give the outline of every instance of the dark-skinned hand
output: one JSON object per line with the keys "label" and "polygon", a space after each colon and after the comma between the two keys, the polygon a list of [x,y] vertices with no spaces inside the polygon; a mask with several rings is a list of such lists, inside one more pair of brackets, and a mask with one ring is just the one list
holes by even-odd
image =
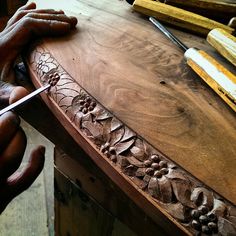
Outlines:
{"label": "dark-skinned hand", "polygon": [[[42,145],[33,150],[31,153],[28,164],[22,172],[16,172],[22,161],[23,156],[25,151],[27,141],[24,132],[20,126],[20,120],[18,116],[12,112],[8,112],[0,116],[0,213],[4,210],[10,201],[30,186],[34,181],[40,173],[43,167],[44,163],[44,157],[45,149]],[[9,96],[8,100],[11,103],[17,100],[28,93],[23,87],[19,87],[7,86],[7,92],[2,100],[0,96],[0,104],[4,105],[8,96]]]}
{"label": "dark-skinned hand", "polygon": [[[34,39],[43,36],[59,36],[67,33],[77,25],[77,18],[66,16],[63,11],[56,11],[51,9],[37,10],[35,3],[31,3],[19,9],[9,21],[5,29],[0,34],[0,53],[1,57],[0,62],[0,110],[29,93],[25,88],[15,85],[15,80],[14,65],[16,59],[29,44]],[[3,211],[11,200],[29,187],[34,181],[40,173],[44,164],[44,158],[45,148],[40,146],[33,150],[31,153],[28,164],[23,171],[19,172],[17,170],[21,163],[25,150],[27,142],[24,132],[20,126],[20,120],[18,116],[12,112],[8,112],[0,116],[0,213]]]}
{"label": "dark-skinned hand", "polygon": [[69,17],[65,15],[63,11],[57,11],[50,9],[35,9],[36,7],[35,3],[29,3],[19,9],[9,21],[6,27],[0,34],[0,53],[1,57],[0,64],[1,77],[0,77],[2,81],[13,82],[15,81],[13,69],[14,64],[16,59],[25,47],[29,45],[29,42],[33,39],[38,38],[44,36],[58,36],[63,35],[67,33],[76,26],[78,20],[74,17]]}

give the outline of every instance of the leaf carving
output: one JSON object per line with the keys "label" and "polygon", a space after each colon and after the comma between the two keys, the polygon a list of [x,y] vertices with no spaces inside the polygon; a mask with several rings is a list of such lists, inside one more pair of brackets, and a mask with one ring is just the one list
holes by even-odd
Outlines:
{"label": "leaf carving", "polygon": [[210,210],[213,206],[213,193],[204,188],[200,187],[198,187],[194,189],[191,195],[191,201],[193,201],[197,206],[204,205],[208,207]]}
{"label": "leaf carving", "polygon": [[218,220],[218,230],[220,234],[220,235],[225,236],[232,236],[236,235],[236,227],[228,220],[222,217],[219,217]]}
{"label": "leaf carving", "polygon": [[172,190],[170,181],[166,177],[162,177],[159,181],[160,193],[160,197],[162,201],[162,202],[167,203],[173,202],[172,201]]}
{"label": "leaf carving", "polygon": [[124,135],[121,140],[120,142],[123,142],[132,138],[136,136],[136,134],[128,128],[126,126],[125,129]]}
{"label": "leaf carving", "polygon": [[178,171],[174,169],[169,169],[169,171],[167,175],[166,176],[167,178],[172,179],[180,180],[184,180],[186,181],[187,179],[185,175],[179,171]]}
{"label": "leaf carving", "polygon": [[148,191],[150,194],[152,196],[157,199],[159,199],[160,193],[159,185],[158,180],[158,179],[154,177],[150,179],[148,186]]}
{"label": "leaf carving", "polygon": [[196,206],[194,202],[190,200],[191,192],[191,185],[189,181],[183,180],[177,180],[175,179],[171,181],[172,186],[174,194],[175,194],[177,200],[183,204],[185,206],[189,206],[187,207],[194,208]]}
{"label": "leaf carving", "polygon": [[118,155],[126,151],[133,145],[134,141],[133,139],[127,142],[122,142],[121,144],[121,142],[115,145],[116,153]]}
{"label": "leaf carving", "polygon": [[[92,98],[96,105],[87,110],[83,110],[81,104],[82,100],[89,96],[77,83],[58,63],[49,53],[45,53],[45,50],[37,48],[30,58],[33,64],[33,69],[42,82],[48,80],[48,75],[55,72],[60,74],[60,81],[55,88],[52,89],[50,96],[60,107],[67,117],[70,118],[74,125],[82,131],[84,135],[89,137],[108,158],[118,167],[116,171],[120,170],[127,175],[130,175],[130,179],[138,186],[146,191],[148,185],[147,191],[155,198],[159,200],[159,205],[176,219],[186,223],[191,212],[202,212],[205,216],[214,218],[214,224],[218,223],[219,235],[236,235],[236,211],[234,205],[230,210],[230,204],[214,198],[213,193],[202,187],[192,187],[200,183],[181,171],[177,171],[178,167],[169,161],[153,147],[140,138],[137,138],[137,134],[125,126]],[[158,174],[160,160],[155,160],[154,155],[158,156],[162,162],[166,162],[165,168],[160,169],[164,173]],[[207,215],[202,208],[198,206],[202,205],[207,206]],[[69,87],[72,88],[69,96],[65,95]],[[143,163],[144,159],[151,162],[146,162],[146,168]],[[147,167],[152,169],[152,173],[147,171]],[[188,208],[196,208],[196,205],[198,208],[192,211]],[[116,158],[114,163],[112,157]],[[157,176],[152,178],[151,174]],[[129,156],[131,151],[133,156]],[[200,229],[199,234],[202,229],[200,224]],[[175,203],[176,198],[179,202]],[[184,226],[189,227],[189,224]]]}
{"label": "leaf carving", "polygon": [[154,197],[159,200],[165,203],[170,203],[172,200],[172,191],[170,182],[167,178],[163,177],[161,179],[155,178],[157,177],[152,177],[149,182],[148,189],[149,193]]}
{"label": "leaf carving", "polygon": [[134,178],[136,177],[132,178],[133,181],[139,188],[144,189],[147,187],[147,183],[138,178]]}
{"label": "leaf carving", "polygon": [[138,146],[134,146],[130,149],[132,150],[130,150],[134,157],[136,157],[138,160],[143,161],[146,159],[145,150],[142,148],[136,147]]}
{"label": "leaf carving", "polygon": [[96,139],[100,139],[102,134],[103,128],[100,124],[96,122],[94,123],[87,121],[86,121],[82,123],[82,128],[84,128],[88,130],[93,138]]}
{"label": "leaf carving", "polygon": [[101,108],[100,113],[97,114],[96,119],[97,121],[101,120],[105,120],[108,119],[112,117],[112,115],[104,110],[103,111]]}
{"label": "leaf carving", "polygon": [[135,175],[137,176],[135,177],[144,177],[146,173],[145,172],[146,168],[138,168]]}
{"label": "leaf carving", "polygon": [[145,167],[144,163],[138,160],[134,157],[133,156],[129,156],[128,158],[127,156],[127,161],[128,159],[129,163],[137,167],[142,168],[140,167]]}
{"label": "leaf carving", "polygon": [[111,132],[112,132],[118,129],[124,125],[120,122],[120,121],[113,117],[112,121],[111,122]]}
{"label": "leaf carving", "polygon": [[101,124],[103,128],[102,134],[103,138],[103,140],[107,140],[105,141],[110,142],[111,136],[110,128],[111,126],[110,120],[109,119],[102,122],[98,122],[100,123],[98,124],[102,123]]}
{"label": "leaf carving", "polygon": [[173,217],[181,221],[185,221],[186,219],[185,212],[186,212],[185,208],[186,209],[182,204],[178,202],[179,203],[173,204],[161,204],[162,207]]}
{"label": "leaf carving", "polygon": [[222,216],[222,217],[224,216],[227,209],[226,204],[223,202],[217,199],[214,199],[214,204],[213,208],[211,212],[218,216]]}
{"label": "leaf carving", "polygon": [[124,132],[124,128],[123,127],[111,133],[111,140],[110,142],[112,146],[113,146],[120,141],[123,136]]}

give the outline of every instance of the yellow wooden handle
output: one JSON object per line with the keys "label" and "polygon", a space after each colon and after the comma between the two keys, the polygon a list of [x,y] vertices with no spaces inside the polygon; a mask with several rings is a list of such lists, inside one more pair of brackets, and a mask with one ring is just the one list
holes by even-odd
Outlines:
{"label": "yellow wooden handle", "polygon": [[133,8],[137,11],[138,11],[149,16],[153,16],[160,20],[189,30],[203,35],[206,36],[209,32],[211,30],[215,28],[221,28],[231,33],[235,30],[231,28],[230,27],[215,21],[199,15],[194,13],[189,12],[185,10],[181,9],[162,3],[154,1],[146,0],[135,0],[133,4]]}
{"label": "yellow wooden handle", "polygon": [[212,0],[162,0],[160,1],[174,6],[178,6],[195,7],[201,9],[213,10],[227,13],[235,15],[236,8],[235,1],[235,0]]}
{"label": "yellow wooden handle", "polygon": [[236,76],[234,75],[205,52],[201,50],[198,50],[194,48],[190,48],[184,54],[188,64],[207,84],[226,102],[236,113]]}
{"label": "yellow wooden handle", "polygon": [[222,55],[227,59],[234,65],[236,66],[236,38],[225,31],[221,29],[215,29],[211,31],[210,32],[207,37],[207,41]]}

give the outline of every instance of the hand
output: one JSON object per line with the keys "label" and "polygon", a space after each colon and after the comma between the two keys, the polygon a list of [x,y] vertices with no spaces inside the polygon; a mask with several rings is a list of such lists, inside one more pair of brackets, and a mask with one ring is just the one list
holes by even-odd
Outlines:
{"label": "hand", "polygon": [[[31,153],[29,162],[25,169],[20,173],[16,171],[20,165],[25,151],[26,145],[26,137],[23,131],[20,126],[20,119],[13,112],[8,112],[0,116],[0,213],[4,210],[10,201],[30,186],[34,181],[42,170],[44,163],[44,157],[45,149],[42,145],[38,147]],[[22,87],[14,87],[6,84],[0,88],[0,94],[5,94],[4,99],[0,95],[0,103],[1,105],[5,104],[7,100],[13,102],[21,97],[25,96],[28,92]]]}
{"label": "hand", "polygon": [[36,9],[35,3],[31,3],[24,6],[18,10],[8,23],[6,27],[0,34],[0,53],[1,57],[0,64],[0,79],[3,81],[14,82],[15,78],[13,70],[13,66],[17,57],[28,44],[32,39],[44,36],[50,35],[54,36],[63,35],[67,33],[76,26],[78,20],[74,17],[69,17],[65,15],[63,11],[57,11],[50,9],[46,9],[40,10]]}

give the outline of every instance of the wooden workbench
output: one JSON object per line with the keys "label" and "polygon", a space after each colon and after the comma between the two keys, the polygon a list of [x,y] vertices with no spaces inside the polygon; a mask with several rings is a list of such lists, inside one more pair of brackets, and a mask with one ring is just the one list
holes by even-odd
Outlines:
{"label": "wooden workbench", "polygon": [[[32,46],[27,57],[27,61],[33,84],[38,87],[56,77],[60,77],[59,84],[48,93],[41,96],[60,123],[47,125],[40,128],[62,149],[70,155],[66,158],[56,156],[56,164],[59,170],[87,192],[105,208],[124,222],[140,235],[153,235],[157,230],[160,234],[189,234],[202,233],[227,235],[227,232],[235,233],[236,215],[236,177],[235,173],[236,161],[236,132],[235,115],[223,101],[187,67],[183,59],[182,52],[170,42],[150,24],[146,18],[132,11],[130,6],[125,1],[91,0],[84,1],[68,0],[55,3],[37,0],[38,8],[63,8],[67,14],[78,16],[78,27],[69,35],[62,38],[45,39]],[[174,33],[188,45],[204,49],[215,56],[214,50],[210,48],[202,38],[172,29]],[[99,179],[93,186],[82,177],[91,174]],[[31,115],[31,123],[41,126],[38,115],[36,119]],[[51,120],[41,115],[44,123]],[[109,191],[113,193],[110,198],[106,195]],[[59,126],[53,133],[51,127]],[[123,205],[116,199],[124,199]],[[140,211],[140,215],[132,214]],[[114,208],[114,201],[118,202]],[[128,204],[135,204],[133,208]],[[84,175],[79,174],[85,170]]]}

